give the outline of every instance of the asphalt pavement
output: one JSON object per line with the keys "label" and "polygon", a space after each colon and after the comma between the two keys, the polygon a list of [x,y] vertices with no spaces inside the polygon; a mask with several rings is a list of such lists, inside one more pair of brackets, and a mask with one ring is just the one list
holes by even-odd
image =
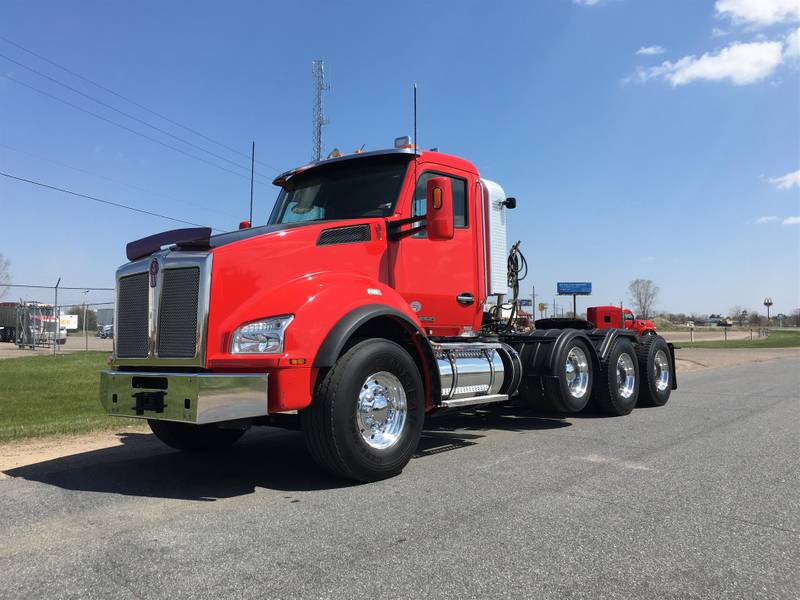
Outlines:
{"label": "asphalt pavement", "polygon": [[584,415],[563,419],[553,415],[505,409],[466,412],[430,420],[418,455],[399,477],[370,485],[347,485],[319,473],[306,454],[298,432],[251,430],[231,452],[218,455],[186,455],[164,448],[148,434],[128,434],[123,445],[16,468],[0,484],[0,597],[6,598],[469,598],[798,598],[800,594],[800,360],[794,358],[684,374],[667,407],[639,409],[624,419]]}

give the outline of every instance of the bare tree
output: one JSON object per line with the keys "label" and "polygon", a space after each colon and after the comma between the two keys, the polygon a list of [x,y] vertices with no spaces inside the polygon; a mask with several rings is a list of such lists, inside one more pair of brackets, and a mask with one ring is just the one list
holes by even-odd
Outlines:
{"label": "bare tree", "polygon": [[0,298],[3,298],[7,292],[9,288],[8,287],[11,281],[10,272],[10,262],[0,254]]}
{"label": "bare tree", "polygon": [[659,287],[654,284],[652,280],[636,279],[629,283],[629,293],[634,308],[638,316],[647,320],[651,314],[660,290]]}
{"label": "bare tree", "polygon": [[747,320],[748,316],[748,311],[739,305],[732,306],[729,311],[730,318],[740,326]]}

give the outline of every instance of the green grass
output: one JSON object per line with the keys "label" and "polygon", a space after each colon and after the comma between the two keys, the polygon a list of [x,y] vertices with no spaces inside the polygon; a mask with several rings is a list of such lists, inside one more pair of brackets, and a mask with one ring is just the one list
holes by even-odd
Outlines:
{"label": "green grass", "polygon": [[99,401],[99,372],[106,367],[107,352],[82,352],[55,356],[42,356],[6,359],[0,360],[0,444],[11,441],[34,437],[84,433],[94,431],[144,425],[140,420],[107,417]]}
{"label": "green grass", "polygon": [[800,331],[771,331],[768,338],[759,338],[755,337],[752,341],[749,339],[704,341],[690,342],[676,342],[676,344],[682,348],[793,348],[800,347]]}

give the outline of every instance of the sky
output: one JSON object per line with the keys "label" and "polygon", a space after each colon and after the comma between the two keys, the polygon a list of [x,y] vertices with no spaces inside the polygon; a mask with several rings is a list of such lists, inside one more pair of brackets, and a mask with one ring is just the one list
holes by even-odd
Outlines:
{"label": "sky", "polygon": [[[255,223],[264,223],[278,191],[270,182],[277,172],[308,162],[312,151],[312,59],[324,59],[330,89],[325,95],[324,151],[385,148],[412,129],[412,82],[418,84],[418,144],[465,157],[519,201],[509,227],[509,241],[521,240],[531,271],[521,288],[528,295],[535,284],[538,301],[551,302],[558,281],[592,281],[594,294],[578,307],[627,300],[627,284],[634,278],[650,278],[661,288],[656,310],[693,313],[726,313],[734,304],[761,311],[764,296],[773,298],[772,315],[800,308],[800,4],[795,0],[545,0],[514,2],[235,2],[31,2],[5,1],[0,30],[0,172],[221,229],[234,228],[249,212],[249,156],[251,140],[256,142]],[[128,241],[181,225],[0,176],[0,251],[11,263],[12,283],[111,287]],[[3,299],[49,299],[51,294],[14,288]],[[59,301],[82,302],[81,291],[62,291]],[[91,292],[89,302],[110,301],[112,292]]]}

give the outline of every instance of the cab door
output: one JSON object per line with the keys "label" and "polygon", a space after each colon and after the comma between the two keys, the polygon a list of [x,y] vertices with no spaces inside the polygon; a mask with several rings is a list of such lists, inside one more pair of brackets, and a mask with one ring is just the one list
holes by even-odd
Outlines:
{"label": "cab door", "polygon": [[426,328],[436,335],[460,335],[479,328],[482,315],[482,299],[478,297],[477,232],[478,228],[474,213],[476,182],[476,175],[451,168],[430,164],[419,167],[413,195],[403,211],[405,217],[423,216],[426,211],[426,188],[429,178],[445,176],[450,178],[453,192],[454,236],[451,240],[430,241],[424,231],[397,241],[394,275],[395,288],[409,304]]}

